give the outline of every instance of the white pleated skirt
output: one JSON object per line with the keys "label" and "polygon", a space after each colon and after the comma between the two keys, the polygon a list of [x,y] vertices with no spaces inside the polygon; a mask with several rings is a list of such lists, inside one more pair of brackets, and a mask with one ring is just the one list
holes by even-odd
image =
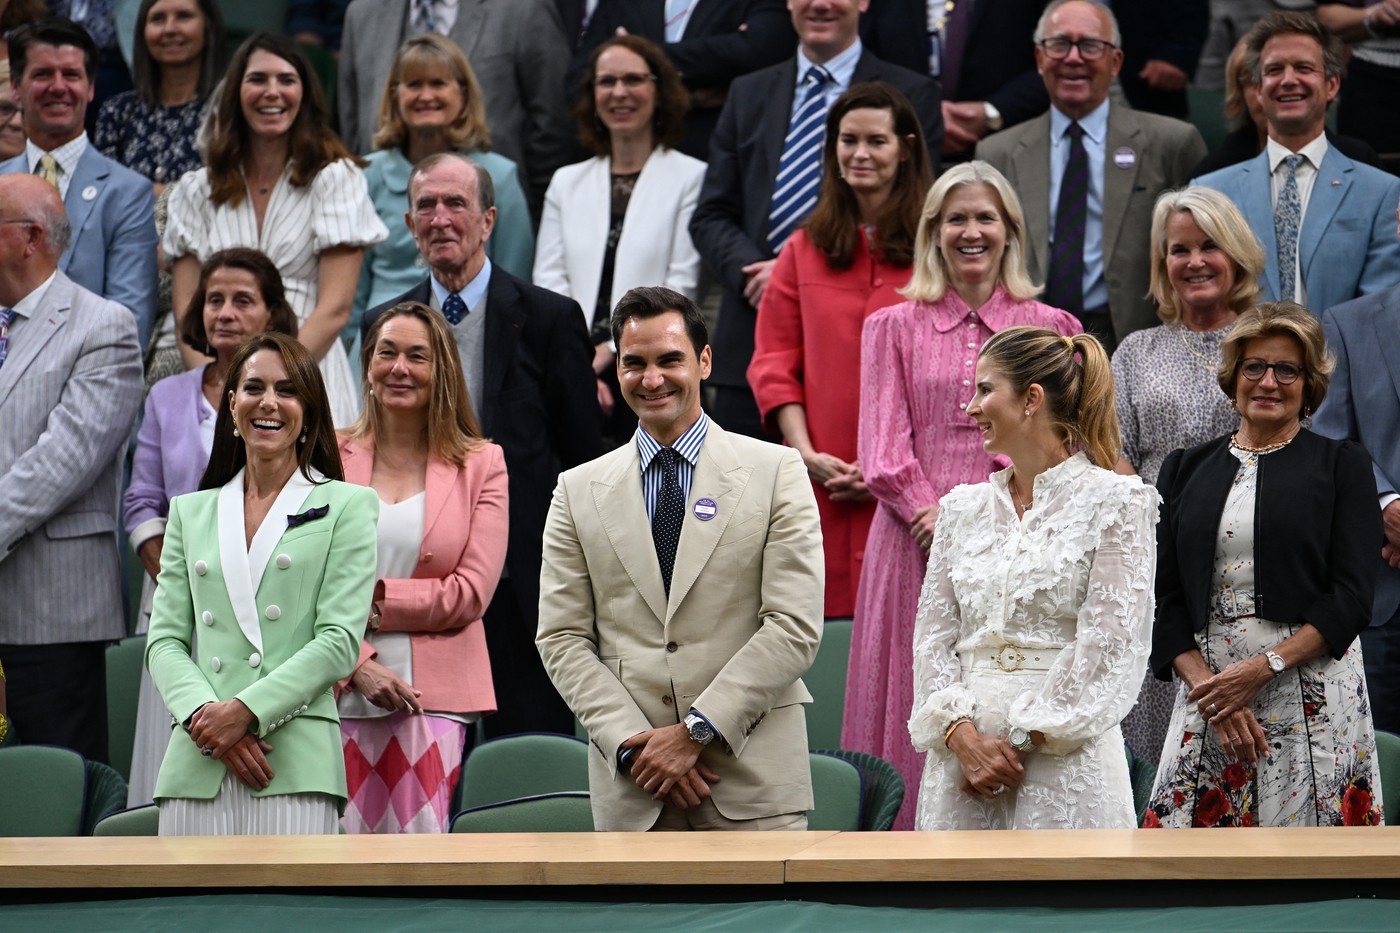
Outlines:
{"label": "white pleated skirt", "polygon": [[213,799],[167,798],[159,801],[159,835],[164,836],[281,835],[338,834],[339,803],[333,796],[317,793],[301,793],[256,797],[230,772],[225,777],[218,793]]}

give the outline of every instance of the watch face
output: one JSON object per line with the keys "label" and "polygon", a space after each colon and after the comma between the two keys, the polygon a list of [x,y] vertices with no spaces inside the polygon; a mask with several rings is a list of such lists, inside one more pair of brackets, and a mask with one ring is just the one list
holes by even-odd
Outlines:
{"label": "watch face", "polygon": [[1029,732],[1017,726],[1010,731],[1008,738],[1013,747],[1019,750],[1023,750],[1031,745]]}
{"label": "watch face", "polygon": [[1269,664],[1272,670],[1276,673],[1282,673],[1286,668],[1286,664],[1281,657],[1275,654],[1270,654],[1268,657]]}

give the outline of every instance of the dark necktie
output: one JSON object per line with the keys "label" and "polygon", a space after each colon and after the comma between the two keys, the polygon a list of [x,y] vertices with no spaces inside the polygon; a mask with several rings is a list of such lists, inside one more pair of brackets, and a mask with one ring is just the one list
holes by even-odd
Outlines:
{"label": "dark necktie", "polygon": [[1084,251],[1089,177],[1088,159],[1082,140],[1085,130],[1075,121],[1065,130],[1069,142],[1069,153],[1060,187],[1044,302],[1080,317],[1084,313],[1083,298]]}
{"label": "dark necktie", "polygon": [[942,39],[943,49],[941,58],[940,79],[945,100],[957,101],[961,98],[957,97],[961,66],[970,29],[971,3],[967,0],[955,0],[944,26]]}
{"label": "dark necktie", "polygon": [[661,571],[665,591],[668,599],[677,547],[684,513],[684,504],[677,473],[677,461],[679,456],[673,448],[662,448],[654,458],[660,462],[662,471],[662,482],[655,504],[652,521],[652,535]]}
{"label": "dark necktie", "polygon": [[815,206],[821,181],[823,141],[826,114],[825,85],[833,79],[822,67],[812,66],[803,77],[803,100],[792,116],[781,154],[770,209],[769,244],[775,255]]}
{"label": "dark necktie", "polygon": [[452,293],[444,300],[442,309],[444,316],[451,325],[456,326],[465,317],[468,312],[464,302],[458,293]]}

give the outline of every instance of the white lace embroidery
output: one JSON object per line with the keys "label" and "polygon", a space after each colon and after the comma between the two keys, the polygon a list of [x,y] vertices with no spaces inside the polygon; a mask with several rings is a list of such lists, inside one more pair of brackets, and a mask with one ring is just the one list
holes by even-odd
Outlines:
{"label": "white lace embroidery", "polygon": [[[1036,477],[1032,509],[1019,521],[1006,487],[1010,470],[994,474],[989,483],[958,487],[943,498],[915,624],[914,647],[915,702],[908,728],[915,747],[929,752],[919,799],[919,828],[1133,825],[1132,800],[1118,724],[1132,706],[1146,667],[1153,610],[1158,495],[1152,487],[1092,466],[1082,453]],[[1017,792],[989,802],[959,792],[957,760],[942,742],[947,726],[961,717],[971,717],[983,733],[1003,736],[1013,726],[1044,733],[1047,743],[1027,760],[1027,778]],[[1060,651],[1049,670],[966,675],[959,660],[978,650],[995,651],[1004,644]]]}

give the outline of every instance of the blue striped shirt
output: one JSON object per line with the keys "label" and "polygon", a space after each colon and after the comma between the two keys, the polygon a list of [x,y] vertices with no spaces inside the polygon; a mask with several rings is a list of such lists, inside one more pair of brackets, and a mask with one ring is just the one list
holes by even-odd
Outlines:
{"label": "blue striped shirt", "polygon": [[[708,430],[709,418],[702,412],[699,418],[674,444],[673,448],[680,456],[677,465],[677,477],[683,501],[688,501],[695,467],[698,462],[698,456]],[[655,457],[663,447],[639,425],[636,434],[642,481],[648,520],[652,521],[663,478],[663,470],[658,462],[652,470]]]}

